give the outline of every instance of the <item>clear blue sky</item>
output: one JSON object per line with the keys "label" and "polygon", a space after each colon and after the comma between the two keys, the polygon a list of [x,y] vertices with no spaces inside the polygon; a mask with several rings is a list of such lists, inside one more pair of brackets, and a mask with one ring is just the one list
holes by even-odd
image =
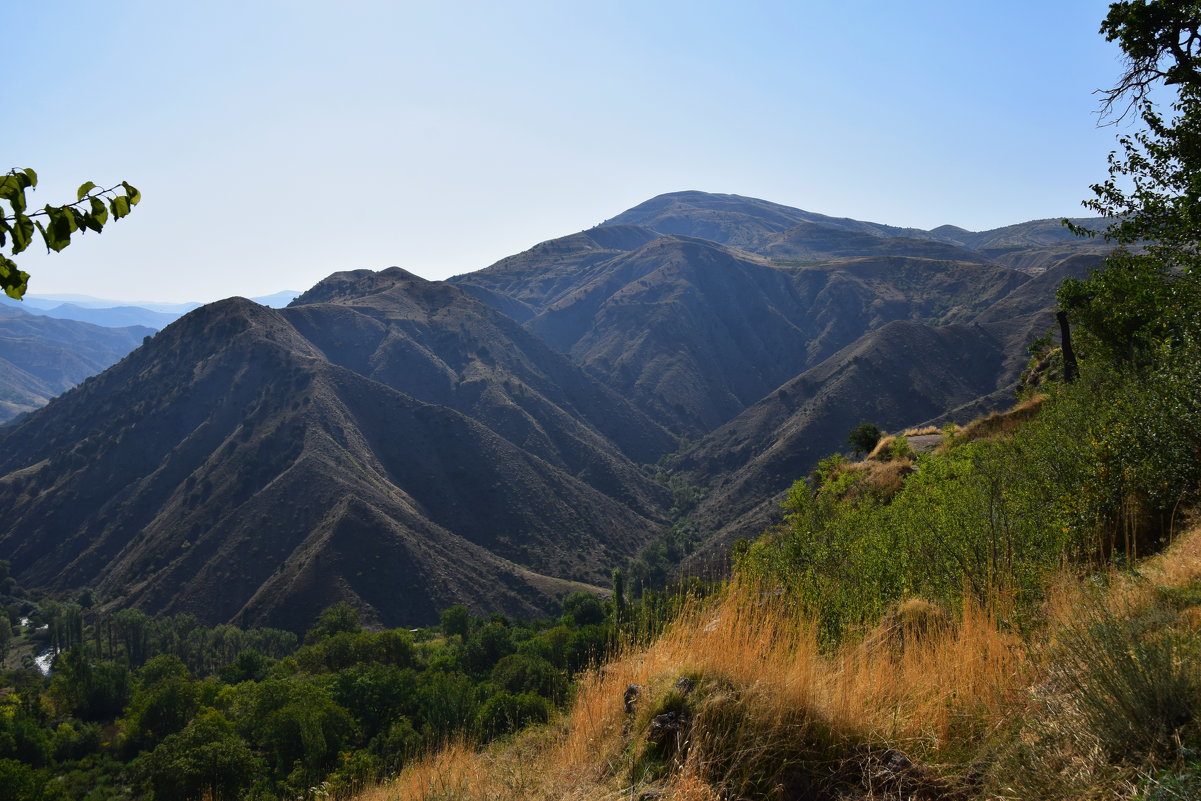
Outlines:
{"label": "clear blue sky", "polygon": [[1096,34],[1108,4],[1097,0],[728,2],[632,0],[600,2],[366,2],[361,1],[114,2],[0,3],[0,29],[6,33],[6,85],[0,168],[33,166],[43,178],[34,202],[64,202],[85,179],[108,185],[124,178],[144,191],[134,215],[53,255],[22,254],[34,294],[71,292],[127,299],[182,301],[305,289],[334,270],[398,265],[431,279],[475,270],[541,241],[589,227],[659,193],[688,189],[749,195],[821,213],[924,228],[950,223],[976,231],[1031,219],[1078,214],[1089,184],[1102,179],[1116,129],[1096,127],[1094,90],[1110,85],[1120,69],[1119,51]]}

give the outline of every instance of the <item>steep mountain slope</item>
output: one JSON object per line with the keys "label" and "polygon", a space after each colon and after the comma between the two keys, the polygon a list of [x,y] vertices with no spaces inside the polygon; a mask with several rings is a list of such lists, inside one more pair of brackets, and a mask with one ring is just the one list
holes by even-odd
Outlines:
{"label": "steep mountain slope", "polygon": [[975,318],[978,323],[1002,323],[1049,310],[1054,304],[1054,296],[1061,283],[1067,278],[1083,278],[1102,264],[1102,256],[1085,254],[1071,256],[1055,263],[998,302],[992,305]]}
{"label": "steep mountain slope", "polygon": [[[32,415],[21,425],[0,432],[0,500],[7,512],[0,524],[0,549],[25,585],[55,589],[93,585],[115,604],[133,603],[156,612],[189,611],[208,621],[230,620],[300,627],[325,603],[347,598],[385,624],[431,622],[441,608],[459,602],[526,615],[551,607],[570,579],[604,583],[609,568],[631,555],[657,530],[655,488],[629,480],[630,470],[604,476],[595,453],[581,456],[596,474],[577,478],[446,406],[424,403],[339,364],[299,332],[318,315],[347,314],[362,326],[371,316],[333,304],[308,305],[277,312],[236,298],[199,309],[165,330],[119,365]],[[610,483],[649,517],[588,485]],[[317,328],[336,343],[338,335],[358,332],[325,319]],[[618,462],[613,445],[595,450]]]}
{"label": "steep mountain slope", "polygon": [[[528,329],[630,399],[675,433],[694,437],[710,431],[786,381],[869,332],[893,320],[913,320],[935,325],[969,321],[1048,266],[1053,255],[1097,245],[1073,242],[1058,221],[1035,221],[979,234],[948,226],[931,233],[829,217],[742,196],[680,191],[656,197],[587,232],[547,242],[482,271],[456,277],[455,282],[490,305],[522,321]],[[995,264],[974,245],[1005,253],[1021,270]],[[1029,337],[1037,322],[1009,320],[1012,338]],[[1052,299],[1043,282],[1031,293],[1044,310]]]}
{"label": "steep mountain slope", "polygon": [[[452,278],[451,282],[461,286],[520,322],[524,322],[595,278],[597,274],[604,271],[604,264],[618,255],[638,249],[660,235],[648,229],[635,226],[608,225],[541,243],[522,253],[504,259],[485,269]],[[498,298],[508,299],[506,304]]]}
{"label": "steep mountain slope", "polygon": [[[1049,261],[1054,253],[1078,253],[1047,220],[977,234],[947,227],[931,233],[827,217],[751,198],[688,192],[656,197],[597,228],[551,241],[449,282],[429,282],[399,269],[335,273],[277,312],[237,298],[200,309],[171,326],[114,368],[0,434],[0,558],[10,558],[23,584],[54,591],[94,584],[113,605],[133,603],[151,611],[192,611],[208,621],[235,620],[303,628],[316,609],[345,598],[384,624],[428,622],[452,602],[522,614],[549,609],[572,581],[597,583],[664,530],[668,494],[639,467],[677,449],[681,436],[700,440],[674,460],[685,482],[707,489],[695,521],[715,534],[703,553],[716,554],[731,537],[753,535],[772,519],[777,494],[842,444],[850,428],[865,420],[893,429],[1006,398],[1031,338],[1047,329],[1054,288],[1063,277],[1087,270],[1096,256]],[[983,246],[1022,269],[992,263]]]}
{"label": "steep mountain slope", "polygon": [[703,551],[711,556],[737,537],[754,536],[778,517],[778,496],[826,455],[844,450],[847,433],[860,422],[872,422],[887,430],[901,430],[994,391],[1008,378],[1003,368],[1006,354],[1002,341],[988,327],[974,324],[957,324],[935,327],[909,321],[894,321],[872,332],[787,383],[697,443],[679,459],[678,466],[688,482],[708,488],[708,494],[693,517],[714,534]]}
{"label": "steep mountain slope", "polygon": [[285,312],[286,318],[330,360],[423,401],[444,405],[469,415],[518,446],[649,513],[655,506],[655,491],[630,462],[650,463],[675,446],[672,437],[610,390],[508,318],[453,285],[422,279],[396,267],[376,273],[365,271],[335,274],[299,297]]}
{"label": "steep mountain slope", "polygon": [[691,447],[677,462],[687,481],[709,490],[694,519],[714,534],[695,563],[712,557],[734,538],[752,536],[778,518],[780,494],[825,456],[846,450],[846,434],[857,424],[870,421],[891,432],[932,420],[963,422],[1011,403],[1016,379],[1028,360],[1026,345],[1054,327],[1054,291],[1066,277],[1082,277],[1098,265],[1100,256],[1079,255],[1064,260],[1024,283],[970,318],[971,323],[932,327],[897,321],[871,332],[816,367],[797,377]]}
{"label": "steep mountain slope", "polygon": [[9,305],[0,305],[0,423],[44,405],[49,399],[120,360],[146,337],[154,333],[153,329],[139,326],[112,328],[34,315]]}
{"label": "steep mountain slope", "polygon": [[[823,215],[744,196],[687,191],[659,195],[607,221],[604,225],[636,225],[664,234],[695,236],[777,258],[805,259],[806,238],[818,238],[819,249],[813,257],[831,256],[848,247],[873,247],[863,236],[907,239],[910,243],[889,245],[878,243],[875,248],[894,248],[890,254],[961,259],[965,250],[974,254],[969,260],[1020,267],[1024,261],[1034,261],[1032,271],[1079,252],[1108,252],[1109,246],[1075,236],[1058,218],[1031,221],[975,233],[949,224],[928,231]],[[1106,220],[1077,218],[1070,222],[1097,230],[1105,228]],[[957,248],[957,255],[932,250],[937,243]],[[792,257],[787,256],[790,247],[801,251]],[[1052,251],[1033,258],[1025,254]],[[790,245],[788,240],[794,237],[803,241]],[[871,249],[871,255],[888,251]],[[840,255],[870,255],[863,252]]]}
{"label": "steep mountain slope", "polygon": [[778,262],[816,263],[833,259],[872,256],[903,256],[976,262],[981,261],[978,253],[949,243],[927,239],[898,236],[885,237],[877,234],[843,230],[816,223],[805,222],[784,231],[761,246],[759,252]]}
{"label": "steep mountain slope", "polygon": [[1004,267],[903,257],[834,260],[810,267],[781,268],[763,259],[704,240],[665,236],[611,261],[589,282],[527,323],[528,328],[621,391],[675,431],[692,436],[714,429],[789,379],[870,331],[896,319],[913,319],[939,324],[967,320],[1029,278]]}
{"label": "steep mountain slope", "polygon": [[[1064,225],[1062,217],[1025,222],[980,232],[972,232],[953,226],[942,226],[929,232],[931,236],[969,248],[990,257],[1027,249],[1053,246],[1093,244],[1090,240],[1080,238]],[[1101,219],[1073,218],[1070,223],[1100,230],[1105,226],[1107,221]]]}

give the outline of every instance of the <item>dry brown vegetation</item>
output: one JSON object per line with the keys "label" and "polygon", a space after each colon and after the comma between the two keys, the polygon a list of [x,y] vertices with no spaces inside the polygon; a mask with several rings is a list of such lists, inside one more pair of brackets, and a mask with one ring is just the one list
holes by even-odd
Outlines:
{"label": "dry brown vegetation", "polygon": [[927,426],[907,429],[902,432],[902,436],[908,437],[911,436],[920,436],[938,434],[942,434],[942,429],[936,426],[929,425]]}
{"label": "dry brown vegetation", "polygon": [[958,431],[955,439],[959,442],[968,442],[984,439],[994,439],[1010,435],[1022,425],[1035,417],[1048,396],[1044,394],[1035,394],[1006,411],[993,413],[972,422]]}
{"label": "dry brown vegetation", "polygon": [[843,469],[861,473],[860,479],[853,484],[850,492],[856,496],[871,493],[883,500],[891,498],[903,487],[905,477],[915,470],[912,458],[906,456],[887,461],[867,460],[857,463],[850,463]]}
{"label": "dry brown vegetation", "polygon": [[[813,627],[773,593],[735,581],[716,599],[693,602],[666,632],[648,646],[628,647],[580,680],[574,704],[561,720],[482,751],[457,742],[407,768],[401,776],[358,797],[358,801],[488,801],[504,799],[656,799],[684,801],[749,798],[910,799],[1122,798],[1171,785],[1147,773],[1147,765],[1171,767],[1180,720],[1154,731],[1155,720],[1127,721],[1123,702],[1151,703],[1157,691],[1178,693],[1173,666],[1195,671],[1195,632],[1201,620],[1201,526],[1195,526],[1164,554],[1144,563],[1137,571],[1087,579],[1062,575],[1049,593],[1041,625],[1020,635],[1007,623],[1004,597],[986,608],[968,602],[957,615],[917,598],[901,603],[873,630],[835,649],[820,649]],[[1178,643],[1169,654],[1164,686],[1138,681],[1156,666],[1127,661],[1148,643]],[[1132,699],[1121,697],[1123,687],[1095,680],[1098,669],[1117,676],[1130,669]]]}
{"label": "dry brown vegetation", "polygon": [[850,472],[858,475],[849,490],[851,496],[858,497],[869,493],[883,500],[891,499],[903,486],[905,478],[915,470],[913,454],[905,443],[903,438],[884,433],[870,452],[860,461],[841,461],[833,465],[827,479],[832,479],[841,474]]}
{"label": "dry brown vegetation", "polygon": [[897,439],[895,436],[888,434],[882,434],[876,444],[864,457],[864,461],[886,461],[892,458],[892,448]]}
{"label": "dry brown vegetation", "polygon": [[[709,799],[789,792],[857,793],[873,781],[920,782],[947,789],[953,782],[930,768],[876,766],[889,776],[868,776],[870,764],[885,759],[884,748],[899,747],[908,754],[937,755],[956,741],[967,721],[984,733],[1000,724],[1012,693],[1024,671],[1024,655],[1016,639],[1001,632],[990,614],[970,607],[954,626],[884,626],[864,643],[823,655],[811,626],[772,597],[736,584],[718,602],[693,604],[667,633],[647,648],[631,648],[582,680],[574,707],[559,725],[486,752],[474,752],[459,743],[411,768],[395,782],[361,797],[361,801],[390,799],[619,798],[655,790],[672,799]],[[688,721],[662,739],[655,736],[656,719],[679,709]],[[627,714],[625,702],[631,684],[642,687]]]}

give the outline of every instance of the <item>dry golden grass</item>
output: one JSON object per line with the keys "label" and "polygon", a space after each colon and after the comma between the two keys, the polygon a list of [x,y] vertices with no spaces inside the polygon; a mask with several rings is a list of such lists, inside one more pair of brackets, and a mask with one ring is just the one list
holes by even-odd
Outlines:
{"label": "dry golden grass", "polygon": [[868,493],[872,494],[885,501],[891,499],[903,486],[905,477],[915,471],[913,458],[908,455],[894,459],[889,451],[887,460],[868,458],[859,462],[843,462],[836,467],[833,474],[856,473],[856,480],[846,495],[847,499],[856,498]]}
{"label": "dry golden grass", "polygon": [[879,461],[887,461],[892,459],[892,449],[897,437],[890,434],[883,434],[869,453],[864,458],[864,462]]}
{"label": "dry golden grass", "polygon": [[[1174,703],[1190,695],[1174,677],[1194,672],[1196,653],[1190,646],[1161,648],[1155,644],[1194,642],[1201,616],[1201,608],[1191,600],[1201,588],[1201,525],[1193,524],[1164,552],[1141,562],[1135,569],[1085,577],[1063,573],[1049,590],[1042,617],[1044,623],[1028,641],[1031,662],[1029,704],[1022,727],[1012,735],[1017,742],[1038,746],[999,754],[994,773],[1009,775],[1010,796],[1046,799],[1100,799],[1145,797],[1135,791],[1150,772],[1174,763],[1178,757],[1166,758],[1146,737],[1140,745],[1122,748],[1114,759],[1112,738],[1127,736],[1132,723],[1143,733],[1153,730],[1159,713],[1170,719],[1164,731],[1170,746]],[[1164,798],[1190,798],[1195,796],[1168,794]],[[1182,748],[1176,732],[1176,749]]]}
{"label": "dry golden grass", "polygon": [[902,436],[920,436],[938,434],[942,434],[942,429],[936,426],[930,425],[925,427],[913,428],[909,428],[902,432]]}
{"label": "dry golden grass", "polygon": [[996,412],[976,420],[961,428],[955,436],[955,442],[968,442],[984,439],[994,439],[1010,435],[1022,425],[1035,417],[1048,396],[1043,394],[1035,394],[1005,412]]}
{"label": "dry golden grass", "polygon": [[[1119,614],[1128,614],[1158,603],[1164,590],[1181,590],[1201,583],[1201,523],[1191,522],[1165,551],[1141,562],[1135,570],[1127,572],[1112,571],[1106,576],[1103,600],[1110,611]],[[1092,584],[1081,582],[1077,576],[1065,574],[1053,584],[1047,604],[1047,620],[1059,626],[1069,625],[1078,618],[1082,605],[1096,596]]]}
{"label": "dry golden grass", "polygon": [[[804,767],[806,759],[830,780],[830,768],[859,744],[888,744],[923,758],[946,761],[948,744],[985,736],[1001,722],[1013,694],[1023,687],[1025,657],[1019,642],[1000,631],[991,616],[970,605],[956,623],[911,630],[902,647],[875,647],[885,633],[825,654],[819,650],[814,627],[771,594],[735,583],[719,600],[694,604],[650,647],[629,649],[581,679],[575,703],[561,722],[507,745],[479,752],[457,743],[409,768],[396,780],[359,797],[359,801],[441,801],[445,799],[613,799],[652,780],[670,801],[710,801],[755,780],[790,781],[783,766]],[[696,682],[694,714],[687,747],[677,755],[667,776],[640,775],[649,721],[682,675]],[[633,715],[625,713],[624,698],[629,685],[642,686]]]}
{"label": "dry golden grass", "polygon": [[[663,801],[711,801],[737,797],[916,798],[1115,798],[1130,793],[1137,776],[1107,760],[1053,680],[1056,632],[1079,625],[1087,590],[1078,577],[1063,575],[1049,591],[1040,627],[1031,640],[1022,640],[997,622],[1007,605],[998,599],[995,613],[968,602],[957,616],[920,599],[905,600],[860,640],[828,652],[819,648],[814,626],[774,593],[736,580],[718,598],[691,603],[668,630],[647,647],[629,647],[580,679],[574,705],[559,721],[482,750],[457,742],[407,768],[398,779],[358,796],[357,801],[498,801],[513,798],[534,801],[616,801],[654,790]],[[1137,573],[1110,577],[1104,603],[1124,614],[1156,603],[1164,588],[1187,589],[1201,583],[1201,525],[1195,525],[1164,554],[1144,562]],[[656,714],[684,703],[692,714],[685,740],[658,763],[648,759],[650,722]],[[917,763],[908,785],[873,786],[884,747],[900,750]],[[957,779],[983,753],[991,766],[980,784],[965,791]],[[1201,606],[1184,604],[1178,618],[1182,631],[1201,626]],[[631,715],[624,708],[629,686],[641,686]],[[687,676],[696,687],[684,697],[675,684]]]}
{"label": "dry golden grass", "polygon": [[869,462],[863,478],[858,485],[858,489],[862,492],[869,492],[884,500],[890,499],[901,490],[904,484],[905,477],[914,472],[915,468],[912,458],[906,457],[882,463],[878,462]]}

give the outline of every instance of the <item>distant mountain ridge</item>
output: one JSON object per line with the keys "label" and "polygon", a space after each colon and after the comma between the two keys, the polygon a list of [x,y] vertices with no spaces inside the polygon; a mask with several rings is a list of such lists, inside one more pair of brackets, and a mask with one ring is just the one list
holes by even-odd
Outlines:
{"label": "distant mountain ridge", "polygon": [[[79,321],[107,327],[121,327],[137,325],[159,330],[188,312],[200,307],[201,303],[169,303],[135,302],[109,300],[80,295],[58,295],[44,296],[28,293],[22,301],[16,301],[0,295],[0,304],[23,309],[31,314]],[[286,290],[266,296],[251,298],[255,302],[272,307],[282,307],[295,298],[300,292]]]}
{"label": "distant mountain ridge", "polygon": [[[693,191],[683,191],[660,195],[602,223],[601,227],[616,225],[637,225],[665,234],[679,234],[705,238],[758,253],[779,235],[794,227],[808,223],[837,231],[866,234],[884,238],[903,238],[946,243],[992,256],[1007,252],[1068,242],[1085,244],[1057,219],[1036,220],[975,233],[949,224],[928,231],[823,215],[744,196]],[[1070,222],[1087,227],[1102,228],[1105,221],[1070,217]]]}
{"label": "distant mountain ridge", "polygon": [[33,315],[19,308],[0,306],[0,423],[40,407],[57,395],[117,362],[155,331],[142,325],[112,328]]}
{"label": "distant mountain ridge", "polygon": [[850,426],[866,421],[897,428],[1001,397],[1017,376],[1028,339],[1047,329],[1057,280],[1085,272],[1100,259],[1095,243],[1074,243],[1041,221],[978,234],[945,228],[927,232],[829,217],[741,196],[683,192],[656,197],[593,229],[553,240],[446,282],[428,281],[398,268],[334,273],[278,311],[235,298],[192,311],[110,369],[0,433],[0,558],[10,559],[21,583],[53,592],[94,585],[108,604],[298,629],[326,604],[345,599],[383,625],[428,623],[453,602],[520,616],[545,612],[569,589],[600,584],[668,527],[671,497],[642,466],[663,460],[705,494],[693,521],[710,535],[698,558],[770,522],[778,492],[843,443]]}

